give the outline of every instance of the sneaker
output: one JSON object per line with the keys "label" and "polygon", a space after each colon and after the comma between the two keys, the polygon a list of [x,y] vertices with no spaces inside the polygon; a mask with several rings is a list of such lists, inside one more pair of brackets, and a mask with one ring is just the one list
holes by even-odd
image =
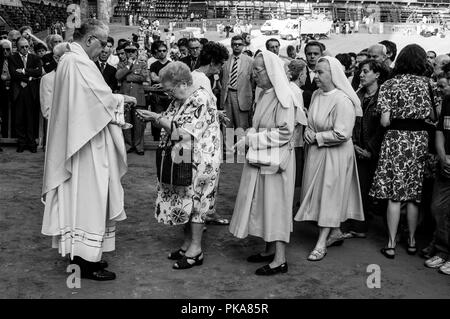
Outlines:
{"label": "sneaker", "polygon": [[446,260],[436,255],[425,261],[425,263],[424,263],[426,267],[435,269],[440,267],[446,263]]}
{"label": "sneaker", "polygon": [[446,275],[450,275],[450,261],[445,262],[439,269],[439,272]]}

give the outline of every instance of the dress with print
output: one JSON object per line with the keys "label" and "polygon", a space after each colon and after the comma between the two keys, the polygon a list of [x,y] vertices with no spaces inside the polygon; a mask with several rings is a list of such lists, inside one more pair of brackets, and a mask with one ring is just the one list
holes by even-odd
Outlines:
{"label": "dress with print", "polygon": [[[390,130],[388,127],[381,146],[380,156],[369,196],[381,199],[390,199],[394,201],[413,201],[420,204],[422,193],[422,188],[425,166],[427,160],[428,144],[428,135],[427,131]],[[381,113],[390,112],[390,120],[397,119],[425,119],[429,117],[432,107],[427,78],[413,75],[398,75],[384,83],[380,88],[379,97],[377,107]]]}
{"label": "dress with print", "polygon": [[[212,210],[215,203],[216,181],[218,179],[221,156],[221,142],[220,127],[215,102],[205,89],[199,88],[190,95],[182,106],[174,100],[163,114],[166,118],[173,119],[179,129],[191,134],[193,149],[193,165],[192,184],[188,186],[175,186],[162,183],[158,183],[158,193],[156,203],[155,217],[159,222],[171,225],[185,224],[190,221],[196,223],[204,223],[206,215]],[[163,129],[161,138],[160,147],[166,147],[168,133]],[[191,145],[183,145],[189,148]]]}

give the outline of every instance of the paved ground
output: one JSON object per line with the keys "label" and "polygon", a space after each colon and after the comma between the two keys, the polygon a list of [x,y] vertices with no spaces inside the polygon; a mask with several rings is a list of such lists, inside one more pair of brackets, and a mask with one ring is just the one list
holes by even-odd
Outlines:
{"label": "paved ground", "polygon": [[[157,224],[153,216],[156,186],[155,182],[154,151],[147,151],[144,157],[133,154],[129,156],[129,170],[123,181],[128,219],[118,224],[117,251],[104,255],[118,276],[117,281],[101,283],[83,280],[81,289],[68,289],[66,285],[66,262],[50,247],[51,239],[40,234],[43,210],[40,200],[44,155],[41,150],[36,154],[29,153],[17,154],[14,147],[6,147],[0,158],[0,298],[243,298],[448,298],[450,294],[450,278],[424,267],[423,260],[416,256],[408,256],[403,247],[399,246],[396,260],[388,260],[378,252],[384,243],[384,232],[379,219],[375,220],[372,233],[367,239],[351,239],[346,241],[343,246],[331,248],[323,261],[316,263],[307,262],[306,258],[316,239],[317,231],[313,225],[296,222],[287,253],[289,273],[268,278],[257,277],[253,274],[258,265],[246,263],[245,258],[263,247],[263,243],[257,238],[239,240],[231,236],[226,226],[208,226],[204,239],[205,262],[202,266],[183,271],[171,269],[172,262],[166,258],[168,252],[179,246],[182,237],[180,228]],[[217,205],[219,213],[227,217],[231,216],[241,172],[241,164],[224,164]],[[381,289],[367,289],[367,266],[375,263],[381,267]],[[419,244],[424,245],[427,239],[419,237]]]}

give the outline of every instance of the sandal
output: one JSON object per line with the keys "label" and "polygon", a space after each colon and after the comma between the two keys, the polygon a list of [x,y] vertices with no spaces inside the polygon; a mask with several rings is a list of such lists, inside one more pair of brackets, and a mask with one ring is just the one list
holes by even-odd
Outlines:
{"label": "sandal", "polygon": [[185,255],[178,261],[173,265],[173,269],[188,269],[194,267],[192,266],[202,265],[203,263],[203,252],[199,252],[201,253],[194,257],[188,257]]}
{"label": "sandal", "polygon": [[319,261],[323,259],[326,255],[327,253],[327,249],[325,248],[315,248],[310,254],[307,259],[307,260],[312,261]]}
{"label": "sandal", "polygon": [[217,219],[212,219],[206,220],[206,224],[217,225],[229,225],[230,223],[230,221],[228,219],[224,218],[215,218]]}
{"label": "sandal", "polygon": [[176,251],[169,253],[168,258],[168,259],[173,260],[179,260],[184,257],[186,250],[184,250],[180,248]]}
{"label": "sandal", "polygon": [[417,253],[417,249],[416,245],[410,245],[410,241],[409,238],[407,242],[408,244],[407,249],[407,253],[410,255],[415,255]]}
{"label": "sandal", "polygon": [[[385,247],[380,250],[380,251],[386,258],[390,259],[394,259],[395,257],[395,248],[394,248]],[[389,254],[386,252],[391,251],[393,252],[393,254]]]}

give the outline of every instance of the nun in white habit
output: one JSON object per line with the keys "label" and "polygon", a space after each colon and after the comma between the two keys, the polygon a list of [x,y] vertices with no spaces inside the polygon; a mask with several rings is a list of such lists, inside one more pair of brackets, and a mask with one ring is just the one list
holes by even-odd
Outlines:
{"label": "nun in white habit", "polygon": [[[256,270],[256,275],[273,275],[279,273],[285,273],[288,269],[285,254],[285,248],[290,239],[290,234],[293,228],[292,212],[295,178],[295,154],[292,147],[294,127],[296,122],[306,125],[306,117],[302,108],[296,111],[294,107],[294,97],[289,85],[289,81],[284,71],[284,65],[281,59],[270,51],[264,51],[255,58],[253,65],[253,76],[258,87],[255,96],[255,109],[252,126],[247,135],[236,143],[235,148],[239,150],[248,146],[247,159],[243,169],[240,185],[230,226],[230,233],[239,238],[244,238],[250,235],[261,237],[266,243],[266,248],[264,252],[250,256],[246,261],[253,262],[268,262],[268,264]],[[270,165],[260,166],[252,160],[250,154],[262,154],[269,149],[273,152],[279,152],[279,159]]]}
{"label": "nun in white habit", "polygon": [[305,133],[305,163],[301,191],[301,205],[294,219],[298,221],[315,221],[321,230],[315,247],[307,259],[313,261],[321,260],[327,253],[327,239],[340,233],[340,223],[348,219],[364,220],[363,209],[359,185],[354,147],[351,138],[356,116],[362,116],[360,101],[347,79],[338,60],[332,57],[326,56],[319,59],[315,71],[315,78],[318,88],[312,96],[311,103],[308,113],[308,123]]}

